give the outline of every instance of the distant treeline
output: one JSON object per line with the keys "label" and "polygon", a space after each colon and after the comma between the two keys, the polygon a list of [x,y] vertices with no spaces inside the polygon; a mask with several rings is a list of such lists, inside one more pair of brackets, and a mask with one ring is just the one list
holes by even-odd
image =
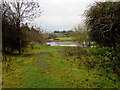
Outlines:
{"label": "distant treeline", "polygon": [[69,31],[62,30],[64,31],[54,31],[54,33],[63,33],[74,32],[71,30],[67,30]]}

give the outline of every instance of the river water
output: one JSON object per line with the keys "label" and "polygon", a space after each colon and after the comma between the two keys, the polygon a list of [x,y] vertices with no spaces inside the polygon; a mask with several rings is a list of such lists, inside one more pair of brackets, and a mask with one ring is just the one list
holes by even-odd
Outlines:
{"label": "river water", "polygon": [[46,42],[47,45],[52,46],[80,46],[80,44],[76,42]]}
{"label": "river water", "polygon": [[[49,45],[50,46],[76,46],[74,47],[78,46],[83,47],[87,47],[88,45],[88,43],[82,42],[84,43],[72,42],[46,42],[45,44]],[[91,48],[95,47],[96,46],[91,46]],[[92,45],[94,42],[91,42]]]}

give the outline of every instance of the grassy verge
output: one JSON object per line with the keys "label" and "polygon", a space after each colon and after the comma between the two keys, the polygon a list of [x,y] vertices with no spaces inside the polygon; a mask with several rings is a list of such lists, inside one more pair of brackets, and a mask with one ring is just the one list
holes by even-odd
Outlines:
{"label": "grassy verge", "polygon": [[[95,87],[102,88],[115,88],[119,87],[120,82],[118,81],[115,82],[105,76],[105,72],[106,73],[104,69],[96,69],[98,68],[90,69],[88,68],[83,65],[81,65],[77,59],[76,60],[75,56],[64,56],[61,52],[61,51],[63,47],[50,47],[37,44],[36,44],[34,49],[29,49],[21,55],[11,56],[6,56],[8,57],[7,61],[4,61],[3,64],[3,88],[20,88],[18,87],[27,88],[97,88]],[[115,78],[117,78],[113,73],[108,74]]]}

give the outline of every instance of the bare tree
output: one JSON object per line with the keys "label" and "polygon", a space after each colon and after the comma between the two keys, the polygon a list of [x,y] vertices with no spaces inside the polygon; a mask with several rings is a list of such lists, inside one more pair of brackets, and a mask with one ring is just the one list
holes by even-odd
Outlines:
{"label": "bare tree", "polygon": [[11,1],[5,0],[3,2],[3,8],[2,13],[4,18],[5,17],[8,21],[16,26],[16,30],[18,31],[17,36],[18,34],[18,39],[17,37],[19,44],[19,55],[21,52],[21,39],[20,32],[21,34],[20,27],[21,23],[27,20],[32,20],[40,15],[41,11],[41,9],[39,3],[35,2],[32,0],[15,0]]}

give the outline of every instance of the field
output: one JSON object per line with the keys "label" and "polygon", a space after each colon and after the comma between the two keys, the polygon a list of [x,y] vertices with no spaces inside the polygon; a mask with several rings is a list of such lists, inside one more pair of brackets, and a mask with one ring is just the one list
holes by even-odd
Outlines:
{"label": "field", "polygon": [[64,40],[74,40],[74,37],[59,37],[55,39]]}
{"label": "field", "polygon": [[79,64],[79,60],[78,62],[74,57],[66,56],[62,54],[63,47],[51,47],[43,45],[37,44],[36,44],[33,49],[28,48],[22,55],[13,55],[5,56],[8,58],[6,62],[5,60],[3,63],[3,88],[46,88],[118,88],[120,84],[120,83],[115,74],[111,73],[108,74],[108,75],[117,80],[115,82],[106,76],[106,71],[103,69],[94,68],[92,69],[85,67],[87,66],[81,65]]}
{"label": "field", "polygon": [[[0,89],[13,88],[59,88],[105,88],[120,88],[120,2],[117,3],[113,2],[107,2],[111,0],[99,1],[92,0],[88,2],[84,2],[80,0],[75,1],[64,0],[62,3],[57,0],[45,0],[45,2],[35,0],[17,0],[10,2],[6,0],[1,3],[0,9],[2,6],[2,15],[1,26],[2,26],[0,50],[1,54],[0,67],[1,68],[0,75]],[[67,12],[65,12],[64,7]]]}

